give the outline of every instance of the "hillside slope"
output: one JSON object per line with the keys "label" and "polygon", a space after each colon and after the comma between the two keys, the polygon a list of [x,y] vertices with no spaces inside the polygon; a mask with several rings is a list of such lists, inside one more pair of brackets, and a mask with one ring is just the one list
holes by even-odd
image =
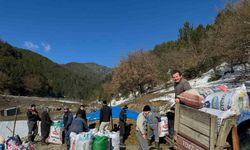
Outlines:
{"label": "hillside slope", "polygon": [[[96,73],[92,80],[90,80],[86,77],[81,74],[85,74],[84,70],[80,70],[77,73],[60,65],[53,62],[47,58],[40,55],[31,51],[14,47],[9,44],[5,42],[0,41],[0,94],[25,95],[45,96],[54,97],[62,97],[75,98],[90,99],[94,97],[97,92],[93,93],[94,89],[98,89],[97,85],[99,85],[99,78],[105,78],[104,74],[100,77]],[[98,83],[94,83],[96,82],[95,78],[98,78]]]}

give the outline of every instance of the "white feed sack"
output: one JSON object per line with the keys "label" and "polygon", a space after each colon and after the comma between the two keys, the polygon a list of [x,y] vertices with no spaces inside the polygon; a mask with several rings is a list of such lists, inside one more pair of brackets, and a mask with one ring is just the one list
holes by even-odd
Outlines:
{"label": "white feed sack", "polygon": [[207,96],[205,99],[204,107],[209,108],[215,109],[219,110],[224,111],[230,110],[232,114],[236,115],[240,115],[241,111],[244,109],[249,109],[249,99],[247,93],[247,91],[245,85],[241,85],[243,86],[233,89],[228,90],[230,91],[224,92],[219,92],[213,93]]}

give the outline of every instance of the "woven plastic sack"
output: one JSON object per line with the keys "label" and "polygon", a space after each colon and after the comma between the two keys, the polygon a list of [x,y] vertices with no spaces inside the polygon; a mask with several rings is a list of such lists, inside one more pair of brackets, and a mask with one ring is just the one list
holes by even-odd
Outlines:
{"label": "woven plastic sack", "polygon": [[62,132],[63,134],[62,122],[60,121],[56,121],[58,122],[53,122],[53,123],[50,128],[50,132],[48,140],[48,142],[56,144],[62,144]]}
{"label": "woven plastic sack", "polygon": [[96,136],[93,142],[92,146],[92,150],[107,150],[107,146],[109,138],[106,136]]}

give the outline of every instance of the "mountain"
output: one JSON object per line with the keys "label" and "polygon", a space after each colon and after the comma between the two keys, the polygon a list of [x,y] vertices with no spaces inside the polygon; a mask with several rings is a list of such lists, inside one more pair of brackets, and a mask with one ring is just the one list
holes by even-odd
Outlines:
{"label": "mountain", "polygon": [[96,80],[96,82],[102,82],[108,78],[111,74],[111,68],[109,68],[105,66],[99,65],[95,63],[82,63],[70,62],[72,63],[63,64],[62,66],[66,68],[72,72],[80,76],[81,77],[86,78],[90,80]]}
{"label": "mountain", "polygon": [[[78,63],[72,63],[65,65],[61,65],[57,64],[45,57],[34,52],[27,50],[14,47],[7,43],[0,40],[0,94],[23,95],[41,96],[56,97],[79,98],[84,99],[94,99],[98,94],[98,89],[100,89],[101,84],[106,78],[106,73],[109,69],[106,67],[95,64],[85,64],[73,65]],[[86,67],[79,67],[84,66]]]}

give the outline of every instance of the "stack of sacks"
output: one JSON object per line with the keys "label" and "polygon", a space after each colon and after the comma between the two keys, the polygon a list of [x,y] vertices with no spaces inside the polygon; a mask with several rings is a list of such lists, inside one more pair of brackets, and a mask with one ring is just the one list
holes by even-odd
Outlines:
{"label": "stack of sacks", "polygon": [[237,88],[231,89],[225,92],[218,92],[207,96],[204,103],[204,108],[202,108],[199,110],[213,115],[214,115],[218,117],[218,129],[219,129],[221,125],[223,120],[231,116],[236,116],[240,115],[242,111],[250,109],[249,108],[249,99],[248,97],[246,88],[244,84],[242,86]]}
{"label": "stack of sacks", "polygon": [[218,86],[210,87],[206,87],[194,89],[191,89],[184,92],[177,96],[180,100],[182,104],[183,103],[188,106],[199,109],[203,107],[203,105],[205,98],[209,95],[217,92],[226,91],[228,90],[226,86],[224,85],[220,85]]}
{"label": "stack of sacks", "polygon": [[119,150],[120,140],[119,132],[115,132],[105,131],[105,133],[97,132],[95,134],[96,138],[98,136],[103,136],[108,137],[108,139],[107,150],[111,149],[114,150]]}
{"label": "stack of sacks", "polygon": [[219,86],[208,88],[204,88],[192,89],[184,92],[179,95],[178,97],[182,103],[191,107],[200,109],[204,107],[207,108],[217,109],[218,110],[225,111],[229,110],[232,111],[232,114],[239,115],[243,109],[249,109],[249,99],[248,97],[246,88],[244,84],[240,87],[231,89],[227,89],[226,86],[221,85]]}
{"label": "stack of sacks", "polygon": [[70,139],[71,143],[70,146],[70,150],[92,150],[92,142],[94,137],[92,133],[93,132],[84,132],[77,134],[73,132],[71,132],[70,135]]}
{"label": "stack of sacks", "polygon": [[95,129],[93,129],[88,132],[84,132],[77,134],[73,132],[70,133],[70,142],[71,140],[70,146],[70,150],[112,150],[119,150],[120,139],[119,136],[119,132],[111,132],[107,131],[104,133],[99,132]]}
{"label": "stack of sacks", "polygon": [[215,109],[219,110],[224,111],[230,110],[234,115],[240,115],[241,111],[242,111],[245,109],[249,109],[249,99],[248,97],[246,88],[244,84],[242,86],[237,88],[231,89],[226,92],[218,92],[207,96],[204,103],[204,107],[209,108]]}

